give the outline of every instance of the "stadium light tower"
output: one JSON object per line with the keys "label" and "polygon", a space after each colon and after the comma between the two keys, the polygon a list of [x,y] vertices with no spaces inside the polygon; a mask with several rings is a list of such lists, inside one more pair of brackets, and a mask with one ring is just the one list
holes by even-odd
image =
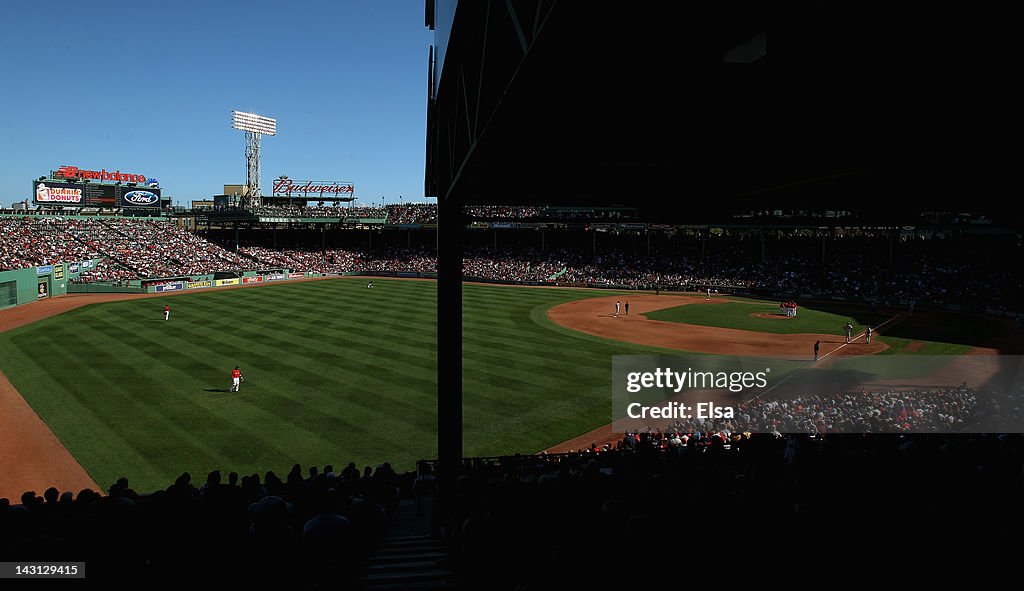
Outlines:
{"label": "stadium light tower", "polygon": [[247,185],[249,189],[248,194],[245,199],[245,205],[250,208],[258,206],[262,195],[260,185],[260,144],[262,135],[276,135],[276,119],[266,117],[252,113],[232,111],[232,128],[246,132]]}

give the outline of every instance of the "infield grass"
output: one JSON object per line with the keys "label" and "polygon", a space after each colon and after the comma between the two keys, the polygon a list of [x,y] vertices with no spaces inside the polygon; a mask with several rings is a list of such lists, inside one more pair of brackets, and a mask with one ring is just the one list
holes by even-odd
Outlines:
{"label": "infield grass", "polygon": [[[697,325],[712,326],[779,334],[809,334],[813,333],[843,335],[843,326],[849,321],[854,327],[853,334],[860,334],[867,325],[877,326],[890,317],[852,308],[824,304],[800,307],[796,318],[780,317],[778,302],[771,302],[751,300],[736,300],[706,305],[684,305],[645,313],[649,319]],[[767,314],[779,317],[765,318],[754,316],[756,314]]]}

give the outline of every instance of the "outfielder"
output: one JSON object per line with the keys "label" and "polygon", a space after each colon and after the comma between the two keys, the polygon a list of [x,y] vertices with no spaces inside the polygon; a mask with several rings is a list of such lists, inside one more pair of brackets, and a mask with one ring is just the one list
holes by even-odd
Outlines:
{"label": "outfielder", "polygon": [[231,374],[232,378],[232,383],[230,391],[235,392],[239,391],[240,384],[243,379],[241,375],[240,368],[236,365]]}
{"label": "outfielder", "polygon": [[164,312],[164,317],[165,321],[169,320],[169,317],[170,309],[169,305],[165,305]]}

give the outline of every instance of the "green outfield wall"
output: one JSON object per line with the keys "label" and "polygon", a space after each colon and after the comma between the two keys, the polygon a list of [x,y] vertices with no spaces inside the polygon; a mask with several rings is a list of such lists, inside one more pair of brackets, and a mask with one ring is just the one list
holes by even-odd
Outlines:
{"label": "green outfield wall", "polygon": [[72,280],[78,277],[82,271],[90,269],[98,263],[100,259],[92,259],[87,261],[66,262],[14,270],[0,271],[0,309],[37,301],[75,291]]}

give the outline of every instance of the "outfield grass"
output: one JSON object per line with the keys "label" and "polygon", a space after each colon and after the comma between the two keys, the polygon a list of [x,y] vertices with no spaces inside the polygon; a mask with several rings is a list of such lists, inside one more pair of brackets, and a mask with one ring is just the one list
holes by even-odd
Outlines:
{"label": "outfield grass", "polygon": [[[196,293],[87,306],[0,335],[0,368],[101,487],[128,475],[137,491],[164,487],[185,469],[200,479],[211,469],[251,472],[285,471],[294,463],[309,465],[392,462],[399,470],[412,468],[414,460],[436,456],[436,283],[375,279],[375,290],[367,290],[363,281],[337,280]],[[612,292],[465,285],[464,290],[464,443],[467,456],[534,452],[610,422],[611,355],[664,353],[672,351],[604,339],[555,325],[545,315],[551,306],[575,299],[616,295]],[[750,311],[773,311],[771,304],[742,301],[728,304],[686,306],[648,314],[662,319],[771,332],[838,332],[848,318],[860,327],[884,318],[805,307],[794,321],[751,318]],[[920,332],[929,336],[948,327],[908,322],[893,339],[898,353]],[[228,393],[229,373],[238,363],[247,379],[240,393]],[[955,354],[966,347],[928,342],[920,353]],[[165,302],[173,307],[170,322],[161,319]]]}
{"label": "outfield grass", "polygon": [[[87,306],[0,335],[0,368],[101,486],[127,475],[139,491],[166,486],[184,470],[202,478],[212,468],[244,472],[286,471],[293,463],[342,466],[351,460],[361,465],[390,461],[400,469],[411,469],[414,460],[436,456],[435,283],[375,280],[376,289],[368,291],[362,281],[340,280],[180,295]],[[653,348],[613,342],[553,326],[543,313],[553,304],[603,293],[466,285],[464,292],[465,452],[474,455],[532,452],[609,422],[611,355],[660,352]],[[240,393],[228,393],[229,372],[238,363],[247,379]],[[165,302],[172,306],[171,321],[161,319]]]}
{"label": "outfield grass", "polygon": [[854,327],[853,335],[863,332],[867,325],[878,326],[890,317],[850,307],[843,307],[825,304],[800,307],[796,318],[763,318],[752,316],[756,313],[779,314],[778,302],[747,300],[737,300],[706,305],[684,305],[650,312],[645,314],[649,319],[697,325],[712,326],[780,334],[810,334],[814,333],[842,335],[844,325],[849,321]]}

